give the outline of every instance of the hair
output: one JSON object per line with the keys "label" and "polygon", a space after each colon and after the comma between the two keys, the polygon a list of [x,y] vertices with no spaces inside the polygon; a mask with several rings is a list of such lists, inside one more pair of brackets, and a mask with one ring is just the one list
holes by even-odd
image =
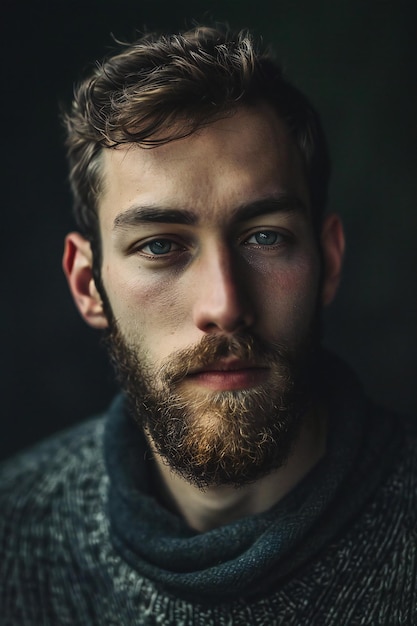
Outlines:
{"label": "hair", "polygon": [[281,69],[269,53],[260,51],[252,36],[248,32],[233,33],[224,28],[199,27],[181,34],[169,35],[148,34],[129,45],[125,44],[101,63],[76,87],[71,109],[63,116],[67,132],[66,143],[70,169],[70,180],[74,198],[74,213],[78,228],[92,244],[96,280],[100,281],[101,250],[98,215],[98,201],[102,187],[102,151],[122,144],[134,142],[145,148],[151,148],[187,136],[218,119],[231,115],[241,106],[249,106],[264,101],[270,104],[285,123],[302,157],[308,182],[314,225],[320,224],[327,198],[330,164],[326,142],[319,117],[305,96],[285,78]]}

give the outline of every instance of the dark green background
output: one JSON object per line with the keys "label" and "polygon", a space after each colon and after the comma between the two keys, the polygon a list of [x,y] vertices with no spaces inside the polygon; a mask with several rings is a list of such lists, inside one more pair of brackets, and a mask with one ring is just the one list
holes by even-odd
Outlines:
{"label": "dark green background", "polygon": [[73,83],[87,63],[102,56],[112,45],[111,32],[120,39],[132,39],[136,29],[182,29],[197,21],[228,21],[232,27],[249,27],[273,46],[289,75],[308,94],[321,113],[328,134],[334,167],[329,208],[340,212],[346,225],[348,244],[343,284],[336,302],[326,314],[326,343],[353,364],[370,395],[387,406],[412,413],[417,406],[416,377],[416,259],[417,211],[416,168],[417,122],[417,3],[413,1],[351,1],[343,0],[180,2],[150,1],[19,2],[3,0],[1,10],[2,53],[1,186],[1,404],[2,408],[0,452],[2,456],[104,408],[115,389],[104,353],[99,347],[99,335],[85,326],[72,304],[60,267],[63,236],[72,226],[61,131],[58,119],[58,102],[70,99]]}

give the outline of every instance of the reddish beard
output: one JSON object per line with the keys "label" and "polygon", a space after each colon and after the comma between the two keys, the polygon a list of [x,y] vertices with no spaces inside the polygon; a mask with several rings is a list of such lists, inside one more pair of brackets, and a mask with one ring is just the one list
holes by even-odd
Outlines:
{"label": "reddish beard", "polygon": [[[280,345],[273,345],[253,336],[241,335],[230,338],[222,336],[207,336],[195,347],[174,353],[160,368],[154,370],[138,347],[129,345],[113,322],[107,343],[119,380],[129,399],[133,416],[150,438],[157,451],[174,471],[190,482],[202,488],[210,486],[225,485],[241,486],[255,480],[282,466],[286,461],[297,438],[310,399],[309,366],[313,351],[312,333],[295,352]],[[269,373],[261,384],[242,390],[216,392],[187,385],[187,377],[191,371],[209,366],[228,355],[266,369]]]}

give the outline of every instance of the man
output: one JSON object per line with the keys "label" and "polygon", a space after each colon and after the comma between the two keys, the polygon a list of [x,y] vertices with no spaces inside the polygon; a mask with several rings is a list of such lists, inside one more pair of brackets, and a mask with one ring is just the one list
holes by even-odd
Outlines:
{"label": "man", "polygon": [[318,117],[303,95],[288,83],[273,60],[257,51],[250,37],[200,27],[181,36],[145,37],[106,60],[77,89],[71,111],[64,117],[78,230],[66,238],[63,266],[80,315],[92,326],[103,330],[123,391],[106,415],[61,435],[18,458],[3,469],[2,624],[412,624],[416,622],[415,455],[409,426],[369,403],[349,368],[320,348],[320,311],[333,300],[338,286],[344,248],[343,228],[336,214],[324,215],[329,169],[326,146]]}

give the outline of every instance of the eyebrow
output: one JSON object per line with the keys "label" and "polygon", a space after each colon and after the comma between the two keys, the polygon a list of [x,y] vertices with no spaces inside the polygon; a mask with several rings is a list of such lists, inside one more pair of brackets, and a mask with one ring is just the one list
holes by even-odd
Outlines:
{"label": "eyebrow", "polygon": [[[167,207],[162,207],[154,205],[133,205],[124,211],[118,214],[114,220],[113,225],[114,230],[122,229],[132,226],[138,226],[149,223],[166,223],[190,225],[196,225],[200,221],[200,217],[196,212],[186,209],[179,209]],[[308,210],[306,205],[297,196],[284,195],[265,198],[246,204],[240,205],[231,211],[231,219],[238,222],[243,222],[261,215],[281,212],[282,213],[289,213],[298,212],[307,214]]]}
{"label": "eyebrow", "polygon": [[297,196],[285,195],[265,198],[237,207],[233,213],[233,216],[236,221],[246,221],[257,216],[275,213],[285,213],[290,214],[295,212],[308,214],[307,206]]}
{"label": "eyebrow", "polygon": [[117,229],[149,223],[167,223],[193,225],[197,223],[198,219],[196,214],[190,210],[180,209],[166,208],[150,205],[134,205],[117,215],[113,223],[113,228]]}

